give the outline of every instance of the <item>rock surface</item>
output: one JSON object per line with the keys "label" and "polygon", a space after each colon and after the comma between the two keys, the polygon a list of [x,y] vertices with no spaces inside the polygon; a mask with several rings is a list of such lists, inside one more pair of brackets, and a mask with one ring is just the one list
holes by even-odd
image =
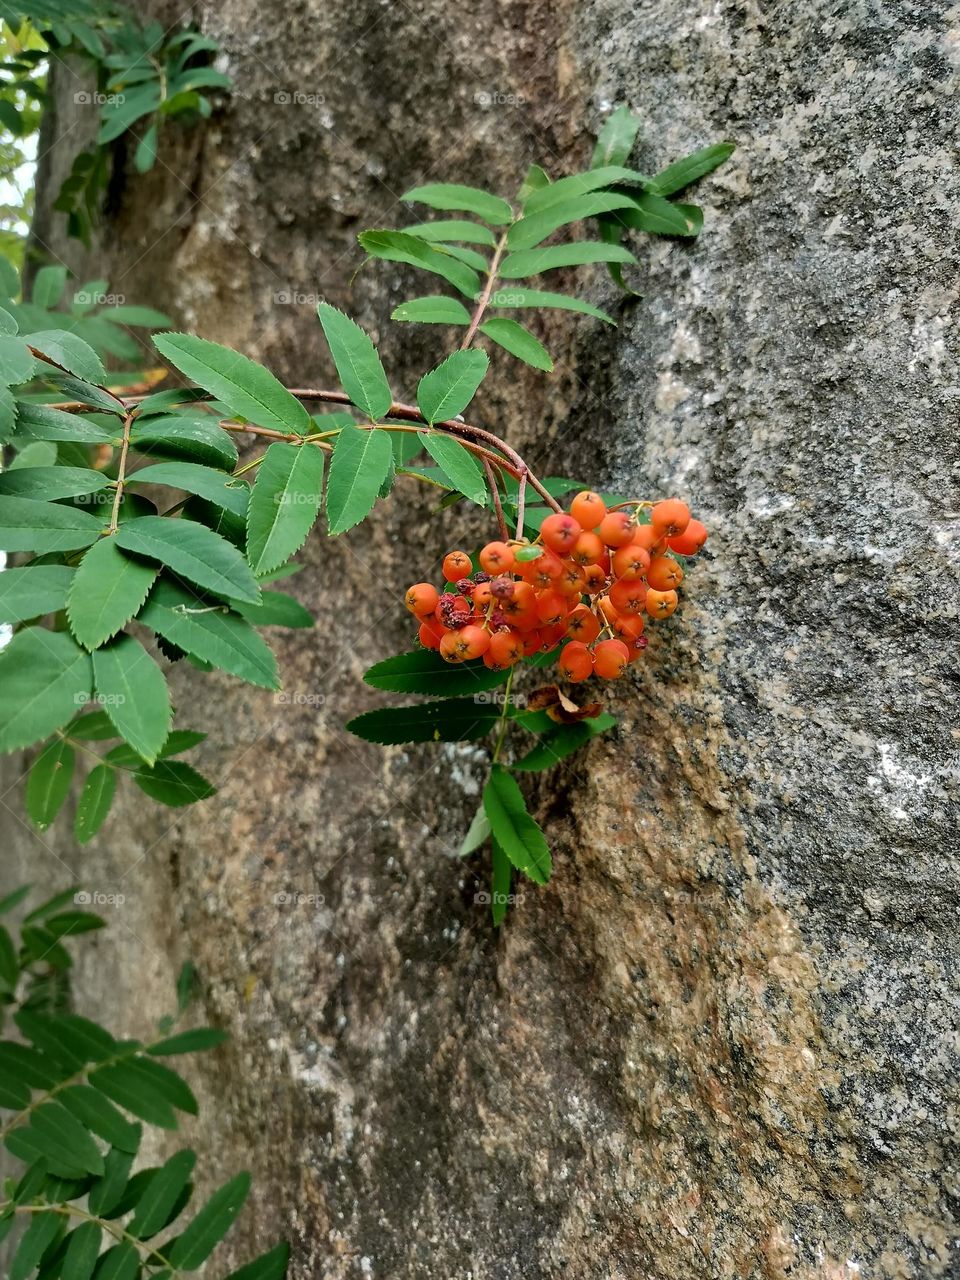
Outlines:
{"label": "rock surface", "polygon": [[[395,4],[300,0],[269,12],[249,0],[194,7],[223,48],[238,93],[204,132],[169,133],[156,171],[121,190],[99,246],[84,256],[45,213],[40,227],[51,250],[135,301],[165,307],[186,327],[249,352],[299,383],[330,380],[310,294],[346,307],[379,338],[396,387],[409,396],[440,338],[385,323],[413,282],[405,269],[367,268],[354,280],[357,230],[404,220],[396,194],[419,179],[470,180],[509,192],[532,160],[559,174],[584,166],[600,119],[618,101],[641,111],[640,169],[726,136],[740,149],[698,192],[708,223],[696,244],[641,243],[640,301],[623,302],[598,272],[587,292],[619,315],[618,330],[556,314],[541,330],[559,364],[552,380],[499,360],[501,390],[486,392],[477,417],[500,425],[536,466],[637,492],[687,496],[714,531],[682,607],[614,700],[621,730],[535,783],[531,798],[553,841],[556,875],[495,934],[475,897],[486,868],[453,856],[484,772],[475,748],[381,752],[344,734],[343,720],[376,699],[358,680],[364,665],[403,644],[408,628],[396,596],[433,554],[475,530],[465,515],[434,516],[418,492],[342,541],[315,534],[293,588],[321,619],[317,632],[277,634],[287,700],[181,670],[172,683],[188,721],[216,726],[201,761],[222,787],[215,802],[171,817],[128,794],[100,841],[80,852],[63,829],[38,838],[24,827],[16,790],[3,800],[4,881],[62,885],[72,873],[95,891],[126,896],[108,933],[84,946],[79,985],[89,1008],[131,1034],[162,1010],[176,964],[190,955],[202,974],[206,1015],[232,1030],[232,1044],[195,1068],[206,1107],[189,1132],[212,1176],[253,1161],[256,1209],[238,1235],[237,1260],[282,1234],[294,1240],[293,1277],[459,1280],[674,1280],[960,1276],[957,1233],[957,624],[956,275],[946,253],[956,218],[958,8],[893,0],[849,5],[623,0]],[[72,153],[73,95],[61,81],[53,165]]]}

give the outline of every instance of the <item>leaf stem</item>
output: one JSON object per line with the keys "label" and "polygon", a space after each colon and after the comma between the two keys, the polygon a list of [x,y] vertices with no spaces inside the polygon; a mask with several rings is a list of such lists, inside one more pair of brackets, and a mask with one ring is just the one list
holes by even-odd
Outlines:
{"label": "leaf stem", "polygon": [[498,723],[498,734],[492,757],[492,762],[497,763],[504,743],[509,720],[509,712],[511,705],[511,690],[516,668],[511,667],[504,689],[504,703]]}
{"label": "leaf stem", "polygon": [[465,336],[460,346],[461,351],[468,348],[476,333],[493,291],[501,259],[505,250],[507,241],[507,232],[504,232],[498,240],[487,274],[486,283],[478,301]]}
{"label": "leaf stem", "polygon": [[124,485],[130,438],[131,427],[137,412],[136,408],[126,411],[123,421],[123,430],[117,477],[110,522],[106,534],[111,535],[117,533],[120,509],[124,492]]}

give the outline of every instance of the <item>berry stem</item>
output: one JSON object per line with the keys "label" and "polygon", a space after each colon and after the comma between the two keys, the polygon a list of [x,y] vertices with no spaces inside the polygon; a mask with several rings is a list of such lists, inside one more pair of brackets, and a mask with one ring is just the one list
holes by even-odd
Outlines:
{"label": "berry stem", "polygon": [[493,467],[488,459],[484,456],[483,463],[487,481],[491,494],[501,535],[504,540],[508,540],[509,534],[500,496],[497,478]]}
{"label": "berry stem", "polygon": [[527,472],[525,468],[518,479],[517,518],[516,538],[519,540],[523,537],[525,510],[525,498],[527,478]]}

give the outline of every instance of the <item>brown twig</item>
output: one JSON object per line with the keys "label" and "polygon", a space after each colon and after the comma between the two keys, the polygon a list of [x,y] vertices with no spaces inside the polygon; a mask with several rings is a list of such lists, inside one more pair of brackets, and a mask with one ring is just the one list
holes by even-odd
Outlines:
{"label": "brown twig", "polygon": [[490,490],[502,540],[507,541],[509,537],[509,531],[506,523],[498,486],[497,478],[492,464],[484,457],[483,463],[488,485]]}
{"label": "brown twig", "polygon": [[504,232],[497,243],[495,250],[487,275],[486,283],[478,301],[465,336],[460,347],[461,351],[468,348],[476,333],[493,291],[501,258],[506,247],[508,233]]}

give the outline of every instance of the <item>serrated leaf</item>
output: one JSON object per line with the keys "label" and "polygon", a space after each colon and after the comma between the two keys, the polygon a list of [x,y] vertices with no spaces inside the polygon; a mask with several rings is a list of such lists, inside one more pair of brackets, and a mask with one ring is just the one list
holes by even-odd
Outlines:
{"label": "serrated leaf", "polygon": [[342,312],[326,303],[320,303],[317,308],[320,322],[344,390],[352,402],[374,421],[387,414],[392,404],[392,394],[378,354],[371,340],[362,328]]}
{"label": "serrated leaf", "polygon": [[90,545],[99,537],[103,527],[102,521],[87,512],[75,508],[29,498],[0,495],[0,549],[7,551],[33,551],[39,554],[50,552],[78,549]]}
{"label": "serrated leaf", "polygon": [[229,433],[217,425],[213,419],[170,416],[137,421],[131,433],[130,447],[140,453],[148,455],[171,456],[176,459],[183,458],[215,468],[230,469],[236,464],[238,455],[236,446]]}
{"label": "serrated leaf", "polygon": [[90,1280],[99,1255],[102,1233],[100,1224],[90,1221],[84,1221],[66,1237],[66,1248],[61,1273],[63,1280]]}
{"label": "serrated leaf", "polygon": [[529,813],[523,796],[515,780],[501,765],[494,764],[483,794],[483,803],[491,824],[493,836],[501,846],[511,863],[537,883],[546,884],[551,872],[551,858],[542,830]]}
{"label": "serrated leaf", "polygon": [[734,143],[721,143],[711,145],[696,151],[669,166],[653,177],[649,188],[655,195],[668,196],[684,188],[714,170],[727,160],[736,148]]}
{"label": "serrated leaf", "polygon": [[34,441],[24,444],[18,439],[14,444],[15,453],[6,467],[6,472],[27,468],[46,467],[54,467],[57,463],[59,456],[58,446],[53,442]]}
{"label": "serrated leaf", "polygon": [[0,751],[10,751],[43,739],[60,728],[77,713],[77,707],[88,700],[92,682],[92,668],[89,656],[66,634],[52,632],[36,627],[30,627],[17,633],[0,654],[0,703],[3,707],[3,716],[0,722]]}
{"label": "serrated leaf", "polygon": [[279,685],[275,658],[265,641],[257,634],[246,620],[222,607],[201,601],[175,584],[163,579],[156,586],[140,615],[140,621],[183,650],[254,685],[275,690]]}
{"label": "serrated leaf", "polygon": [[108,487],[109,479],[102,473],[88,468],[68,466],[23,466],[0,474],[0,494],[48,500],[55,500],[86,495]]}
{"label": "serrated leaf", "polygon": [[67,606],[68,621],[75,637],[89,650],[95,649],[113,636],[138,613],[159,571],[156,566],[143,563],[123,554],[114,538],[101,538],[85,554],[73,578]]}
{"label": "serrated leaf", "polygon": [[87,776],[77,804],[75,819],[75,835],[80,844],[88,843],[97,833],[108,815],[115,793],[116,781],[114,770],[106,765],[100,764],[95,766]]}
{"label": "serrated leaf", "polygon": [[491,832],[490,823],[482,804],[477,810],[458,850],[458,857],[465,857],[479,849],[490,836]]}
{"label": "serrated leaf", "polygon": [[513,217],[513,212],[508,202],[479,188],[457,184],[438,183],[419,186],[406,191],[401,199],[408,203],[421,203],[437,209],[471,212],[493,226],[509,223]]}
{"label": "serrated leaf", "polygon": [[468,325],[470,321],[470,314],[458,300],[439,295],[434,295],[414,299],[397,307],[391,314],[391,319],[396,321],[443,324]]}
{"label": "serrated leaf", "polygon": [[417,388],[417,404],[429,424],[457,417],[470,402],[489,368],[489,360],[486,353],[473,349],[454,352],[433,370],[422,377]]}
{"label": "serrated leaf", "polygon": [[611,187],[617,184],[633,184],[645,187],[651,180],[645,175],[618,165],[608,165],[593,168],[585,172],[563,178],[531,194],[525,202],[524,211],[525,218],[566,202],[576,200],[603,188]]}
{"label": "serrated leaf", "polygon": [[115,537],[118,544],[128,550],[157,561],[197,585],[216,594],[239,599],[252,603],[260,603],[260,589],[243,556],[224,538],[196,522],[166,517],[145,516],[121,525]]}
{"label": "serrated leaf", "polygon": [[184,807],[208,798],[216,793],[216,788],[196,770],[184,762],[159,760],[151,769],[143,769],[134,774],[134,781],[145,794],[170,807]]}
{"label": "serrated leaf", "polygon": [[636,259],[630,251],[618,245],[601,242],[580,241],[567,244],[543,246],[510,254],[502,262],[499,273],[502,279],[517,279],[559,268],[602,262],[634,263]]}
{"label": "serrated leaf", "polygon": [[209,391],[235,414],[259,425],[281,431],[308,434],[313,427],[310,415],[300,402],[264,367],[229,348],[186,334],[169,333],[153,337],[154,344],[164,357],[189,378]]}
{"label": "serrated leaf", "polygon": [[530,165],[518,193],[518,199],[522,205],[534,192],[550,185],[550,177],[540,165]]}
{"label": "serrated leaf", "polygon": [[323,471],[323,453],[313,445],[299,446],[278,442],[270,445],[261,461],[248,505],[246,517],[246,543],[248,563],[255,574],[268,572],[283,563],[303,545],[318,515],[322,499]]}
{"label": "serrated leaf", "polygon": [[527,308],[562,309],[588,315],[614,326],[616,322],[605,312],[582,300],[557,293],[518,288],[516,289],[498,289],[493,292],[490,299],[490,306],[497,309],[510,308]]}
{"label": "serrated leaf", "polygon": [[487,227],[469,221],[451,220],[438,220],[413,225],[402,229],[405,234],[412,235],[429,242],[450,243],[471,243],[480,244],[493,249],[496,244],[496,238]]}
{"label": "serrated leaf", "polygon": [[39,830],[43,831],[54,821],[69,791],[75,763],[75,752],[70,744],[57,737],[42,750],[29,772],[25,792],[25,806],[30,817]]}
{"label": "serrated leaf", "polygon": [[[240,602],[233,602],[237,612],[255,626],[280,626],[290,628],[307,628],[315,626],[315,619],[305,607],[293,597],[283,592],[263,590],[261,605],[251,605]],[[267,581],[264,576],[260,581]]]}
{"label": "serrated leaf", "polygon": [[117,737],[117,733],[109,719],[104,711],[100,710],[82,715],[68,724],[65,731],[71,737],[83,740],[99,741]]}
{"label": "serrated leaf", "polygon": [[341,533],[357,524],[367,516],[375,503],[381,486],[392,464],[392,449],[388,431],[375,429],[365,430],[344,425],[335,441],[328,478],[326,503],[327,511],[328,533],[334,535]]}
{"label": "serrated leaf", "polygon": [[636,201],[632,197],[621,193],[600,191],[552,204],[538,212],[526,216],[511,226],[507,239],[508,248],[512,252],[533,248],[562,226],[604,213],[635,207]]}
{"label": "serrated leaf", "polygon": [[387,230],[373,230],[362,232],[358,237],[359,243],[372,257],[422,268],[445,279],[471,300],[480,292],[480,279],[477,272],[437,246],[405,233]]}
{"label": "serrated leaf", "polygon": [[119,399],[105,388],[67,374],[49,365],[43,365],[43,376],[56,382],[61,393],[67,399],[76,400],[107,413],[121,417],[125,415],[125,407]]}
{"label": "serrated leaf", "polygon": [[236,479],[227,471],[191,462],[167,462],[149,465],[138,470],[127,478],[127,486],[134,484],[158,484],[175,488],[198,495],[239,516],[246,516],[250,487],[245,481]]}
{"label": "serrated leaf", "polygon": [[284,1242],[279,1244],[253,1261],[229,1273],[225,1280],[282,1280],[286,1276],[290,1251],[288,1243]]}
{"label": "serrated leaf", "polygon": [[7,385],[16,385],[27,381],[35,374],[36,362],[29,350],[26,342],[19,337],[4,334],[0,339],[0,383]]}
{"label": "serrated leaf", "polygon": [[177,1152],[156,1172],[139,1201],[133,1218],[126,1229],[130,1235],[142,1239],[148,1238],[165,1226],[195,1167],[196,1155],[192,1150],[186,1149]]}
{"label": "serrated leaf", "polygon": [[554,366],[550,355],[536,337],[516,321],[506,318],[495,317],[487,320],[479,326],[480,332],[516,357],[535,368],[546,371],[552,371]]}
{"label": "serrated leaf", "polygon": [[501,843],[496,837],[492,835],[491,840],[492,859],[491,876],[491,892],[490,899],[492,920],[495,927],[499,927],[506,915],[512,884],[513,866]]}
{"label": "serrated leaf", "polygon": [[365,713],[348,721],[345,727],[351,732],[365,740],[385,745],[390,744],[439,741],[469,741],[485,736],[493,727],[499,717],[499,709],[491,703],[480,702],[470,698],[450,698],[445,700],[403,707],[379,709]]}
{"label": "serrated leaf", "polygon": [[73,375],[94,384],[106,381],[106,373],[100,358],[91,346],[75,334],[60,328],[30,333],[27,337],[28,344]]}
{"label": "serrated leaf", "polygon": [[553,726],[529,752],[512,766],[515,770],[536,771],[551,767],[571,754],[596,736],[614,727],[617,722],[615,716],[605,713],[600,716],[582,720],[573,724]]}
{"label": "serrated leaf", "polygon": [[25,438],[42,441],[57,441],[100,444],[119,441],[119,429],[110,430],[88,417],[68,413],[47,406],[19,401],[16,439]]}
{"label": "serrated leaf", "polygon": [[67,268],[62,265],[44,265],[37,271],[32,287],[31,300],[34,305],[44,310],[54,310],[61,298],[66,285],[68,274]]}
{"label": "serrated leaf", "polygon": [[626,105],[620,105],[605,121],[598,135],[591,162],[593,168],[611,165],[623,165],[628,158],[633,148],[640,125],[640,117],[632,112]]}
{"label": "serrated leaf", "polygon": [[452,487],[479,505],[485,505],[488,495],[487,483],[482,469],[476,458],[453,437],[431,432],[419,432],[418,436],[427,452],[434,458],[442,474]]}
{"label": "serrated leaf", "polygon": [[434,650],[418,649],[386,659],[369,668],[364,674],[363,680],[374,688],[390,692],[425,694],[435,697],[454,697],[467,694],[481,694],[507,681],[508,671],[491,671],[480,661],[452,664],[446,663]]}
{"label": "serrated leaf", "polygon": [[92,654],[95,689],[109,717],[124,740],[149,763],[153,764],[169,733],[172,716],[168,687],[162,671],[140,642],[130,635],[122,635]]}
{"label": "serrated leaf", "polygon": [[19,622],[61,609],[65,606],[73,572],[69,567],[57,565],[32,565],[25,567],[6,569],[0,572],[0,622],[11,623]]}
{"label": "serrated leaf", "polygon": [[189,1271],[196,1270],[202,1264],[231,1227],[243,1206],[250,1190],[250,1174],[241,1172],[213,1194],[186,1228],[177,1238],[166,1255],[172,1268]]}
{"label": "serrated leaf", "polygon": [[37,1267],[43,1255],[56,1238],[62,1227],[63,1219],[59,1213],[52,1211],[30,1214],[30,1220],[10,1265],[8,1280],[26,1280]]}

